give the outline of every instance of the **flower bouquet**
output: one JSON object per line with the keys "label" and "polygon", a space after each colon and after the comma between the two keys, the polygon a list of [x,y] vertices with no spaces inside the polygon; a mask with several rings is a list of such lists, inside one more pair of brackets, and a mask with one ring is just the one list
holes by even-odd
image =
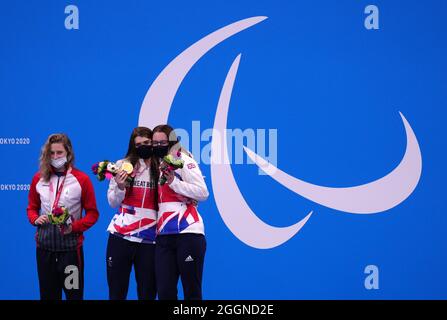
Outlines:
{"label": "flower bouquet", "polygon": [[106,179],[110,180],[111,178],[115,176],[119,169],[123,170],[129,175],[126,182],[132,182],[134,175],[134,170],[133,165],[129,162],[123,162],[119,168],[114,162],[106,160],[96,163],[92,167],[92,171],[97,177],[100,182]]}
{"label": "flower bouquet", "polygon": [[160,185],[164,185],[167,181],[167,179],[164,173],[171,172],[175,171],[176,169],[183,168],[184,162],[182,158],[181,160],[181,154],[180,150],[178,150],[176,156],[176,157],[171,154],[169,154],[163,157],[163,160],[160,165],[160,170],[162,174],[159,181]]}
{"label": "flower bouquet", "polygon": [[70,214],[69,213],[68,209],[63,206],[58,206],[53,209],[51,213],[48,214],[49,222],[54,225],[56,225],[59,229],[62,235],[66,234],[65,233],[65,230],[71,230],[70,227],[72,223],[72,219]]}
{"label": "flower bouquet", "polygon": [[71,222],[71,218],[67,208],[64,207],[66,206],[58,206],[53,209],[51,213],[48,214],[48,217],[51,224],[57,225],[61,225],[70,224]]}

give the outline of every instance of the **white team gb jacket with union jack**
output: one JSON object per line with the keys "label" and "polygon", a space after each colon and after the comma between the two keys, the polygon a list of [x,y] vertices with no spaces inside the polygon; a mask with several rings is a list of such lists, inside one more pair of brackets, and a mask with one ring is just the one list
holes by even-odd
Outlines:
{"label": "white team gb jacket with union jack", "polygon": [[204,227],[203,220],[198,211],[197,206],[191,199],[195,200],[199,202],[208,199],[209,193],[203,175],[196,162],[190,155],[182,152],[181,157],[184,162],[183,168],[175,170],[175,177],[171,184],[166,183],[162,186],[158,185],[158,205],[157,228],[157,235],[161,235],[185,233],[191,233],[204,234]]}

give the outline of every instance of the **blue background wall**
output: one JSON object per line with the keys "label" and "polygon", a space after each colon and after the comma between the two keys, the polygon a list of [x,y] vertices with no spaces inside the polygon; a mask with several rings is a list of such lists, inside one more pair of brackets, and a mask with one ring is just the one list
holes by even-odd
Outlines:
{"label": "blue background wall", "polygon": [[[447,84],[446,1],[259,1],[59,1],[0,1],[0,138],[28,137],[31,143],[26,145],[0,144],[0,184],[29,184],[37,168],[40,148],[49,134],[61,131],[69,135],[74,145],[78,168],[90,174],[90,166],[101,159],[119,159],[124,155],[131,129],[137,125],[141,103],[151,83],[169,62],[190,45],[215,30],[238,20],[259,15],[269,16],[267,20],[227,40],[212,50],[196,64],[184,81],[174,101],[169,121],[174,127],[191,128],[191,120],[200,120],[202,128],[211,128],[222,83],[235,56],[241,52],[242,58],[232,98],[228,120],[228,128],[278,128],[278,166],[289,174],[316,184],[339,187],[362,184],[384,176],[400,162],[405,149],[405,135],[398,111],[406,116],[417,136],[423,157],[423,172],[417,188],[407,200],[391,210],[373,215],[353,215],[322,207],[292,193],[267,176],[259,176],[254,165],[232,165],[234,175],[246,200],[262,220],[276,226],[287,226],[301,219],[312,209],[315,213],[299,234],[281,246],[267,250],[254,249],[242,243],[225,226],[214,202],[208,165],[201,165],[212,196],[199,207],[206,225],[208,245],[204,275],[204,299],[382,299],[447,298],[445,270],[447,266],[445,179],[446,148],[445,135]],[[0,227],[0,299],[38,299],[38,286],[35,255],[34,229],[26,220],[27,191],[1,190],[2,220]],[[100,214],[99,222],[85,234],[86,299],[107,299],[105,260],[106,228],[114,212],[108,205],[106,197],[107,184],[93,180]],[[376,4],[380,11],[380,30],[365,30],[363,9],[369,4]],[[380,269],[380,290],[366,290],[364,267],[372,263]],[[66,30],[64,8],[70,4],[78,5],[80,15],[80,30]],[[129,298],[136,298],[135,285],[132,279]]]}

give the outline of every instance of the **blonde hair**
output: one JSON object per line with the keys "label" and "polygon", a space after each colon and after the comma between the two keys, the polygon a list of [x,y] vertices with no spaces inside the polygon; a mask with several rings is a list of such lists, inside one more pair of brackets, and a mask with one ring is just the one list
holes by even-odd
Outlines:
{"label": "blonde hair", "polygon": [[71,142],[67,135],[62,133],[58,133],[54,134],[51,134],[41,149],[41,154],[39,160],[39,170],[41,178],[45,181],[49,181],[52,172],[51,165],[51,145],[55,143],[61,143],[64,147],[67,154],[67,163],[65,164],[66,168],[70,167],[74,163],[74,159],[75,159]]}

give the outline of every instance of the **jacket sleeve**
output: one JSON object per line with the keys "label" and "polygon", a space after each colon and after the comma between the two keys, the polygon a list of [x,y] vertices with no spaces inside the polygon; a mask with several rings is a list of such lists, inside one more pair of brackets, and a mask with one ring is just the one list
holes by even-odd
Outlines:
{"label": "jacket sleeve", "polygon": [[36,186],[40,179],[40,176],[41,175],[37,174],[33,177],[28,196],[28,199],[27,214],[29,222],[33,225],[35,225],[35,222],[39,216],[41,205],[40,195],[38,194]]}
{"label": "jacket sleeve", "polygon": [[[107,192],[107,196],[109,205],[113,208],[120,206],[125,197],[126,191],[126,189],[122,190],[119,188],[114,178],[112,178],[109,183],[109,187]],[[121,166],[122,160],[120,160],[116,162],[116,163],[119,168],[120,164]]]}
{"label": "jacket sleeve", "polygon": [[171,184],[169,185],[172,190],[179,194],[198,201],[203,201],[207,199],[209,195],[209,193],[202,174],[195,160],[189,157],[185,156],[185,161],[183,169],[178,169],[175,173],[180,173],[181,179],[175,176]]}
{"label": "jacket sleeve", "polygon": [[99,215],[99,213],[96,206],[96,202],[94,190],[93,186],[89,177],[85,176],[82,184],[81,205],[85,212],[85,216],[78,220],[72,223],[72,232],[77,233],[81,233],[87,230],[97,222]]}

